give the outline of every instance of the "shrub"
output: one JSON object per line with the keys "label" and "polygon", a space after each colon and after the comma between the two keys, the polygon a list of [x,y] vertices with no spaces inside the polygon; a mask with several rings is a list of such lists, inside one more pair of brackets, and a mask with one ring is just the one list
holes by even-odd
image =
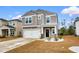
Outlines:
{"label": "shrub", "polygon": [[75,31],[73,26],[71,26],[73,25],[69,26],[68,31],[69,36],[70,35],[74,35]]}
{"label": "shrub", "polygon": [[68,33],[66,28],[62,27],[59,31],[59,35],[67,35]]}
{"label": "shrub", "polygon": [[64,37],[60,35],[59,34],[58,38],[61,39]]}

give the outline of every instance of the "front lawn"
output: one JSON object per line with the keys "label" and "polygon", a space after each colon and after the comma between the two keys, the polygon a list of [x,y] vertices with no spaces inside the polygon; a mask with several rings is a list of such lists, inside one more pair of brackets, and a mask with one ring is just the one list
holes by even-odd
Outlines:
{"label": "front lawn", "polygon": [[63,38],[65,39],[64,42],[46,42],[38,40],[37,40],[33,42],[22,46],[9,51],[6,53],[71,53],[73,52],[68,49],[68,48],[72,46],[79,46],[79,37],[71,36],[64,36]]}

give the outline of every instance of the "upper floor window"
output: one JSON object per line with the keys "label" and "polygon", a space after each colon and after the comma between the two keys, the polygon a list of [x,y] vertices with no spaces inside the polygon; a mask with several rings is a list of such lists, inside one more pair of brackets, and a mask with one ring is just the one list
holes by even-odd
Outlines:
{"label": "upper floor window", "polygon": [[26,23],[32,23],[32,19],[33,18],[30,17],[26,18]]}
{"label": "upper floor window", "polygon": [[50,23],[50,17],[47,17],[47,21],[45,22]]}
{"label": "upper floor window", "polygon": [[25,20],[24,16],[23,18],[20,19]]}
{"label": "upper floor window", "polygon": [[15,25],[14,23],[13,25]]}
{"label": "upper floor window", "polygon": [[28,23],[28,18],[26,18],[26,23]]}
{"label": "upper floor window", "polygon": [[32,23],[32,18],[30,16],[29,21],[29,23]]}
{"label": "upper floor window", "polygon": [[42,19],[41,18],[40,14],[38,17],[38,20]]}

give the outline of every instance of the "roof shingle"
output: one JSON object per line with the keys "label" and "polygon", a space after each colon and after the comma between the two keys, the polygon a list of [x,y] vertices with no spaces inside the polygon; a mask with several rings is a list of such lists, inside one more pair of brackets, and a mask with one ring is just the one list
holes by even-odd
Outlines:
{"label": "roof shingle", "polygon": [[23,22],[21,20],[17,19],[13,19],[9,21],[14,21]]}
{"label": "roof shingle", "polygon": [[32,10],[28,12],[27,12],[23,15],[22,16],[32,15],[37,14],[49,14],[47,15],[51,14],[55,14],[55,12],[51,12],[46,10],[39,9],[37,10]]}

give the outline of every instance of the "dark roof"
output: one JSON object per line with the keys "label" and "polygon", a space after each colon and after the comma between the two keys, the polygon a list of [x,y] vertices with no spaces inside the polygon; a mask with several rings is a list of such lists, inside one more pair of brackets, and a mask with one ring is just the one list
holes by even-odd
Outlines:
{"label": "dark roof", "polygon": [[1,27],[6,26],[6,27],[15,29],[15,27],[8,25],[2,25],[4,26],[0,26]]}
{"label": "dark roof", "polygon": [[15,27],[8,25],[4,25],[10,28],[15,28]]}
{"label": "dark roof", "polygon": [[0,19],[0,20],[4,21],[8,21],[8,20],[1,18]]}
{"label": "dark roof", "polygon": [[75,25],[75,24],[78,20],[79,22],[79,17],[76,17],[76,20],[74,22],[74,27]]}
{"label": "dark roof", "polygon": [[14,21],[23,22],[21,20],[17,19],[13,19],[9,21]]}
{"label": "dark roof", "polygon": [[79,21],[79,19],[78,19],[76,20],[75,21],[75,22]]}
{"label": "dark roof", "polygon": [[25,16],[29,14],[55,14],[55,12],[51,12],[46,10],[39,9],[37,10],[32,10],[28,12],[27,12],[23,15],[21,16]]}
{"label": "dark roof", "polygon": [[77,17],[76,16],[75,21],[74,23],[78,21],[79,21],[79,17]]}

